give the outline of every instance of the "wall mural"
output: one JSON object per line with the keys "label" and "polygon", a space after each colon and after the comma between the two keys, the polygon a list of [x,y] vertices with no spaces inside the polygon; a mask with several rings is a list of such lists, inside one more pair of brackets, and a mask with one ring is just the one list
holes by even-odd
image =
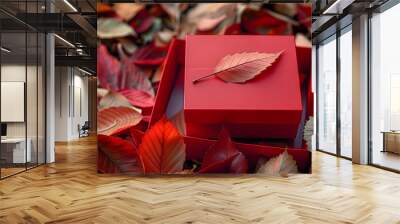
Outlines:
{"label": "wall mural", "polygon": [[97,50],[98,96],[98,173],[153,174],[180,174],[191,175],[213,173],[255,173],[288,177],[292,173],[311,173],[311,145],[313,106],[313,95],[311,87],[311,4],[250,4],[228,3],[186,4],[182,3],[162,4],[117,3],[112,4],[99,3],[97,7],[98,15],[97,31],[100,45]]}

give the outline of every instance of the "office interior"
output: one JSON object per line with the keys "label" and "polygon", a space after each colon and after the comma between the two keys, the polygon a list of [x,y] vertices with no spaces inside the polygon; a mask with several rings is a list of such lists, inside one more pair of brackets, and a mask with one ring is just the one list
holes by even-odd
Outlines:
{"label": "office interior", "polygon": [[[0,178],[3,179],[47,163],[55,162],[55,144],[68,142],[84,137],[95,131],[96,107],[91,102],[96,96],[96,61],[95,40],[88,35],[88,30],[96,31],[95,1],[81,1],[73,6],[62,1],[30,0],[1,0],[0,5],[0,44],[1,54],[0,58],[1,104],[0,108],[1,132],[0,157]],[[97,34],[91,32],[92,37]]]}
{"label": "office interior", "polygon": [[324,9],[323,13],[313,21],[313,64],[315,95],[316,99],[315,109],[316,115],[314,143],[313,147],[319,151],[350,160],[356,163],[374,166],[396,172],[400,172],[400,66],[396,55],[400,48],[400,30],[397,23],[400,19],[400,4],[396,1],[377,1],[371,2],[347,1],[315,1],[313,10]]}

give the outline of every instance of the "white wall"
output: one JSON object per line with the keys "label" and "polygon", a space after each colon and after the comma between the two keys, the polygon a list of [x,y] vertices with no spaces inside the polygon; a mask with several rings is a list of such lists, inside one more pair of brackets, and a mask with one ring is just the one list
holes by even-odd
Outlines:
{"label": "white wall", "polygon": [[55,137],[55,141],[70,141],[79,137],[78,129],[78,125],[83,125],[88,119],[88,78],[82,75],[85,75],[75,68],[67,67],[56,67],[55,75],[56,80],[55,84],[56,88],[55,95],[55,124],[56,128]]}

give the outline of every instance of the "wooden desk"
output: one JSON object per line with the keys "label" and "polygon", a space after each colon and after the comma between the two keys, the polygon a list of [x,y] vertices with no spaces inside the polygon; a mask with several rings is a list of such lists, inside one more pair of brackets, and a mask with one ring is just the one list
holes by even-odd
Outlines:
{"label": "wooden desk", "polygon": [[383,152],[390,152],[398,154],[400,154],[400,132],[396,131],[398,132],[387,131],[389,132],[382,132],[383,134]]}
{"label": "wooden desk", "polygon": [[[2,160],[5,160],[5,163],[12,163],[16,164],[28,162],[31,162],[31,147],[32,143],[30,138],[28,138],[25,142],[25,138],[4,138],[6,139],[1,139],[1,154]],[[26,153],[25,150],[25,146],[26,142],[28,143],[26,149]]]}

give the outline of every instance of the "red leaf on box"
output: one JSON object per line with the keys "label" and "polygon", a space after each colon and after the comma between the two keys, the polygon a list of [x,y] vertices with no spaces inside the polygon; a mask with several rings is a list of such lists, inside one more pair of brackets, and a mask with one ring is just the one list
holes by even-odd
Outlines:
{"label": "red leaf on box", "polygon": [[146,132],[141,140],[138,152],[142,162],[144,173],[152,173],[165,174],[176,173],[182,171],[186,155],[185,145],[182,137],[172,123],[165,118],[162,118]]}
{"label": "red leaf on box", "polygon": [[133,106],[136,106],[142,108],[146,108],[153,107],[155,102],[154,96],[153,96],[146,92],[140,90],[132,89],[125,89],[118,92],[123,95]]}
{"label": "red leaf on box", "polygon": [[117,137],[108,136],[99,134],[97,137],[98,143],[98,163],[97,168],[99,172],[104,173],[141,173],[142,171],[141,165],[135,148],[130,142]]}
{"label": "red leaf on box", "polygon": [[211,172],[216,173],[224,173],[229,172],[240,173],[247,170],[247,161],[241,153],[237,149],[233,144],[226,129],[223,129],[220,134],[219,139],[216,143],[211,146],[205,153],[201,167],[199,173],[207,173]]}
{"label": "red leaf on box", "polygon": [[195,80],[192,82],[195,83],[211,76],[216,76],[221,79],[227,82],[238,83],[243,83],[253,78],[272,65],[278,58],[282,52],[274,53],[266,53],[252,52],[248,53],[247,52],[243,53],[237,53],[232,55],[228,55],[221,59],[214,69],[214,73]]}
{"label": "red leaf on box", "polygon": [[105,135],[115,135],[119,134],[132,127],[138,124],[142,119],[142,115],[132,108],[128,107],[110,107],[99,111],[97,115],[98,123],[98,129],[97,133]]}

